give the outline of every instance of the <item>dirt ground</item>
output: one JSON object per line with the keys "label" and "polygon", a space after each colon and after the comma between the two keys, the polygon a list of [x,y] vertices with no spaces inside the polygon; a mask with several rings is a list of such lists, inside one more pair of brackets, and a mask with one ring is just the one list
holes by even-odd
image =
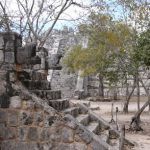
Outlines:
{"label": "dirt ground", "polygon": [[[123,114],[122,109],[123,111],[123,102],[121,101],[114,102],[114,118],[113,118],[116,122],[116,115],[115,111],[117,106],[119,110],[117,117],[117,119],[118,125],[125,124],[126,132],[126,138],[130,140],[135,143],[135,147],[131,150],[150,150],[150,112],[148,112],[148,108],[147,107],[143,113],[142,112],[141,119],[141,126],[143,129],[143,131],[137,132],[130,132],[128,131],[130,122],[134,114],[137,110],[137,103],[133,100],[134,101],[130,102],[129,109],[129,113],[127,114]],[[100,116],[105,120],[109,122],[110,122],[111,118],[111,112],[112,102],[91,102],[90,100],[90,106],[94,112]],[[144,101],[143,100],[140,104],[141,107],[144,103]],[[84,101],[86,100],[80,102],[89,103],[89,101]]]}

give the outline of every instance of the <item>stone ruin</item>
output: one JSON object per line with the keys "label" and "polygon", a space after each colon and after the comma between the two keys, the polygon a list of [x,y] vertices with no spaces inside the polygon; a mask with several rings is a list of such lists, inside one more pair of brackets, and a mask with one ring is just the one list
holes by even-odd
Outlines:
{"label": "stone ruin", "polygon": [[[47,81],[47,77],[48,69],[54,68],[56,71],[59,67],[58,62],[52,66],[49,65],[49,58],[47,58],[47,51],[43,47],[37,52],[36,44],[34,43],[22,47],[22,43],[21,36],[16,33],[11,33],[0,33],[0,84],[1,82],[0,89],[0,149],[5,150],[119,150],[119,146],[121,138],[119,132],[103,119],[95,114],[85,105],[80,103],[74,104],[70,103],[68,99],[61,99],[61,90],[52,90],[51,83]],[[124,149],[128,149],[134,145],[132,143],[123,137],[124,143]]]}
{"label": "stone ruin", "polygon": [[[64,29],[62,30],[54,30],[52,34],[47,41],[45,45],[48,49],[48,54],[51,58],[48,60],[52,62],[57,62],[58,55],[61,59],[58,63],[62,65],[57,67],[60,69],[54,69],[52,68],[48,70],[48,76],[50,83],[51,81],[51,86],[53,90],[61,90],[61,94],[63,98],[70,98],[75,97],[79,99],[82,98],[80,99],[87,97],[95,97],[99,96],[99,79],[97,75],[83,77],[80,75],[80,71],[77,73],[71,74],[73,73],[68,73],[63,66],[62,59],[67,55],[70,50],[72,46],[79,44],[86,48],[88,43],[88,39],[87,38],[75,33],[71,28],[64,27]],[[134,80],[132,76],[128,76],[127,83],[128,81],[128,87],[126,87],[126,85],[119,83],[116,88],[116,85],[110,88],[109,83],[108,81],[104,81],[104,94],[106,98],[113,99],[118,95],[119,96],[125,96],[128,88],[128,91],[132,91],[132,88]],[[143,78],[143,81],[146,82],[147,84],[147,88],[150,84],[149,82],[147,83],[147,79],[148,73],[143,75],[142,76],[142,72],[139,72]],[[140,85],[140,93],[141,95],[145,95],[145,91],[143,87]],[[137,96],[137,92],[135,88],[133,95]]]}

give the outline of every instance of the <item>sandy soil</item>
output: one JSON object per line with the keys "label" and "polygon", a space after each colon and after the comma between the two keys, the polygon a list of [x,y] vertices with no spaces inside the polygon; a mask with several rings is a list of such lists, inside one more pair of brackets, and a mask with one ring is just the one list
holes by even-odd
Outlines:
{"label": "sandy soil", "polygon": [[[146,108],[141,117],[141,125],[143,129],[143,131],[137,132],[130,132],[127,130],[126,131],[126,138],[127,138],[133,142],[135,143],[135,148],[134,146],[133,150],[150,150],[150,113],[148,112],[148,108]],[[115,112],[117,106],[119,110],[117,117],[118,125],[125,124],[126,129],[130,128],[129,127],[129,126],[131,119],[136,111],[137,111],[137,105],[134,101],[130,103],[129,108],[129,113],[127,114],[123,114],[122,112],[123,106],[123,102],[119,101],[118,102],[114,102],[114,110]],[[100,115],[102,118],[109,122],[110,122],[111,118],[111,112],[112,102],[90,102],[90,106],[96,114]],[[114,112],[114,119],[116,122],[116,115]],[[81,101],[79,102],[84,102],[89,103],[89,101]],[[144,103],[145,102],[141,102],[141,107]]]}

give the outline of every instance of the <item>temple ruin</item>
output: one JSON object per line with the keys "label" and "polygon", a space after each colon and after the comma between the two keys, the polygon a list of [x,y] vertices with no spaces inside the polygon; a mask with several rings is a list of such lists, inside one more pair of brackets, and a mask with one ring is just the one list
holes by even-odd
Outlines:
{"label": "temple ruin", "polygon": [[[53,77],[58,78],[64,77],[60,72],[62,70],[58,59],[62,56],[56,52],[57,55],[52,59],[45,48],[39,48],[37,52],[36,43],[31,43],[22,47],[22,37],[16,33],[10,32],[5,33],[0,33],[0,84],[1,82],[0,89],[0,149],[5,150],[77,150],[119,150],[120,140],[120,132],[103,119],[92,112],[89,107],[84,104],[79,103],[75,104],[70,103],[69,99],[62,98],[65,94],[62,97],[62,90],[58,88],[56,83],[53,78]],[[134,146],[131,142],[124,138],[124,150]],[[48,82],[47,80],[48,70],[52,70],[52,78]],[[67,75],[67,80],[69,76],[72,80],[74,76]],[[79,89],[83,87],[78,86]],[[78,80],[82,81],[84,80],[80,79]],[[65,88],[63,92],[67,90]]]}

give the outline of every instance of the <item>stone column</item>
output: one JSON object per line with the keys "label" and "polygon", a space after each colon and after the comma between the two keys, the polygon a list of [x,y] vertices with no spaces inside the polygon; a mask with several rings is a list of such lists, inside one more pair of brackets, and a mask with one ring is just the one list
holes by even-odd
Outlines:
{"label": "stone column", "polygon": [[[79,70],[78,75],[76,88],[75,93],[75,98],[79,99],[84,98],[87,94],[88,93],[87,90],[87,81],[86,77],[82,77],[82,70]],[[83,37],[82,42],[82,46],[83,48],[87,48],[88,44],[88,38],[87,37]]]}
{"label": "stone column", "polygon": [[83,90],[84,79],[85,78],[80,75],[82,75],[82,71],[80,70],[79,69],[77,81],[76,90],[80,91]]}

